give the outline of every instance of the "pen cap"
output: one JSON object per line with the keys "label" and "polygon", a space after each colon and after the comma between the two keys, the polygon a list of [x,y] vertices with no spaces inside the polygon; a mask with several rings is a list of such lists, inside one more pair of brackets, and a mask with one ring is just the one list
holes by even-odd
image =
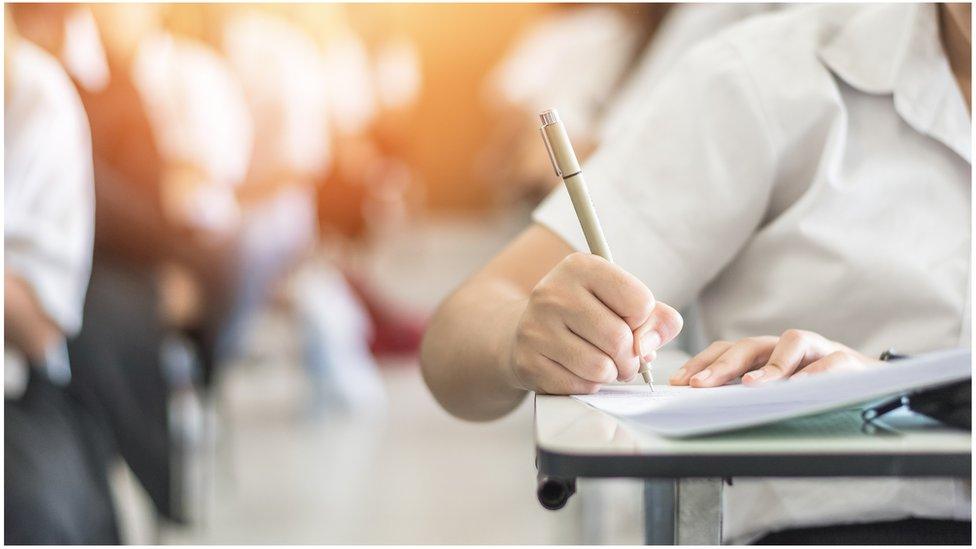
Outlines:
{"label": "pen cap", "polygon": [[556,110],[550,109],[539,114],[542,124],[540,130],[550,155],[557,176],[565,178],[578,173],[582,171],[568,136]]}

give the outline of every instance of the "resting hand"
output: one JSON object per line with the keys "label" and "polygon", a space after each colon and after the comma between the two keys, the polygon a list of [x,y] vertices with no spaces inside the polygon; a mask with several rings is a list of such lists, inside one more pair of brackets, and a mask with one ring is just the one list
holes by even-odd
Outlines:
{"label": "resting hand", "polygon": [[[682,318],[676,310],[655,300],[649,289],[633,275],[595,255],[575,253],[566,257],[533,287],[510,344],[510,383],[518,388],[552,394],[594,393],[604,383],[629,380],[638,372],[638,348],[646,360],[653,360],[656,349],[674,338],[682,328]],[[639,329],[641,341],[635,343],[634,332]]]}
{"label": "resting hand", "polygon": [[690,360],[672,375],[669,382],[673,385],[690,385],[694,387],[713,387],[723,385],[741,376],[744,384],[759,384],[771,381],[828,371],[862,369],[880,363],[878,361],[813,332],[791,329],[778,336],[765,336],[746,338],[735,342],[717,341]]}

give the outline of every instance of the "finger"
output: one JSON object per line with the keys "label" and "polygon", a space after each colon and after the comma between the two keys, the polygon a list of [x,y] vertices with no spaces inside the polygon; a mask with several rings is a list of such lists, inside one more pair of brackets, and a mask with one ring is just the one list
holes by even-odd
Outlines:
{"label": "finger", "polygon": [[786,331],[781,335],[766,364],[761,368],[743,377],[743,382],[749,384],[761,383],[785,378],[790,376],[798,369],[810,363],[823,357],[826,353],[825,344],[826,340],[816,333],[792,329]]}
{"label": "finger", "polygon": [[617,379],[618,375],[617,367],[612,359],[592,344],[570,331],[567,327],[563,327],[561,331],[554,340],[543,348],[542,354],[564,367],[576,375],[588,381],[599,383],[608,383]]}
{"label": "finger", "polygon": [[722,341],[715,341],[687,362],[680,368],[673,373],[669,380],[670,384],[675,385],[687,385],[691,376],[697,373],[709,365],[729,348],[732,346],[732,342]]}
{"label": "finger", "polygon": [[573,254],[567,258],[579,278],[582,285],[629,325],[631,332],[646,323],[654,308],[655,302],[653,294],[638,278],[619,267],[598,256],[591,254]]}
{"label": "finger", "polygon": [[871,366],[850,353],[842,351],[837,351],[811,363],[794,374],[791,378],[799,378],[811,374],[823,373],[830,371],[847,371],[860,370]]}
{"label": "finger", "polygon": [[680,313],[670,306],[662,302],[657,302],[648,321],[635,331],[634,337],[635,345],[635,355],[640,356],[656,350],[674,339],[680,332],[683,326],[683,319]]}
{"label": "finger", "polygon": [[634,350],[634,335],[627,324],[603,303],[590,293],[583,291],[577,306],[564,316],[564,323],[570,331],[591,344],[611,358],[616,366],[620,380],[630,377],[637,371],[637,356]]}
{"label": "finger", "polygon": [[767,361],[779,338],[772,336],[762,336],[742,339],[731,346],[711,364],[690,378],[689,384],[694,387],[713,387],[722,385],[759,366]]}
{"label": "finger", "polygon": [[592,394],[599,390],[600,384],[579,377],[560,364],[542,355],[536,354],[531,367],[527,369],[530,373],[526,377],[530,384],[535,387],[537,392],[545,394],[561,395],[578,394]]}

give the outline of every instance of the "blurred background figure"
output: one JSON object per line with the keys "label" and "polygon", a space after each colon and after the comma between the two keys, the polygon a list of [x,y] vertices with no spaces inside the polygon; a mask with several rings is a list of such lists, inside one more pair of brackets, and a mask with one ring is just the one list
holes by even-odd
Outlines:
{"label": "blurred background figure", "polygon": [[6,17],[5,68],[4,261],[5,352],[4,455],[5,542],[13,544],[118,544],[119,535],[107,478],[105,426],[93,410],[68,387],[73,372],[64,339],[77,333],[82,324],[82,308],[91,265],[93,222],[92,160],[88,125],[77,93],[56,60],[34,45],[20,39],[7,13]]}
{"label": "blurred background figure", "polygon": [[529,208],[543,198],[560,180],[553,177],[549,158],[539,154],[538,113],[557,104],[578,155],[584,158],[595,149],[604,136],[626,121],[629,108],[648,94],[648,86],[659,78],[681,54],[701,40],[734,23],[753,15],[779,8],[771,4],[619,4],[597,5],[573,4],[561,6],[524,32],[487,78],[482,98],[493,119],[488,139],[475,166],[481,170],[493,170],[504,184],[497,186],[493,198],[501,205],[523,202]]}
{"label": "blurred background figure", "polygon": [[[312,379],[313,406],[382,411],[382,385],[368,345],[372,334],[365,310],[331,259],[313,248],[319,239],[315,192],[332,167],[329,109],[330,90],[354,87],[355,81],[344,82],[339,75],[331,73],[317,43],[301,28],[271,8],[223,8],[214,21],[220,21],[222,50],[242,83],[255,124],[255,143],[247,180],[239,192],[247,223],[242,236],[244,244],[243,256],[254,258],[241,264],[238,272],[247,277],[244,284],[253,286],[252,297],[256,301],[237,314],[245,315],[265,301],[273,283],[280,282],[288,270],[300,268],[290,287],[288,305],[298,321],[297,329],[302,335],[303,361]],[[318,9],[337,18],[334,8],[322,6]]]}
{"label": "blurred background figure", "polygon": [[484,99],[495,116],[493,132],[484,152],[485,168],[500,167],[499,177],[507,183],[499,187],[497,199],[503,203],[522,200],[537,203],[552,187],[554,179],[548,157],[538,155],[537,114],[557,104],[579,154],[584,157],[595,148],[597,129],[601,116],[626,80],[669,9],[668,4],[621,4],[599,5],[569,4],[560,6],[521,36],[503,60],[490,74],[484,90]]}
{"label": "blurred background figure", "polygon": [[221,57],[203,43],[172,34],[163,27],[166,6],[106,4],[93,6],[14,6],[14,15],[28,36],[64,60],[75,80],[90,121],[95,173],[96,217],[94,263],[82,330],[70,344],[76,365],[74,383],[89,401],[97,403],[110,422],[117,447],[165,517],[184,521],[187,509],[179,491],[183,445],[176,443],[169,408],[171,396],[190,391],[191,371],[168,351],[167,343],[180,334],[194,343],[205,384],[211,379],[235,294],[233,257],[241,214],[234,192],[246,175],[251,153],[252,125],[241,87]]}
{"label": "blurred background figure", "polygon": [[[7,358],[7,533],[21,509],[39,518],[92,501],[61,530],[69,541],[297,543],[525,543],[640,540],[639,487],[631,486],[586,515],[609,518],[597,534],[581,531],[578,501],[558,515],[545,512],[535,501],[530,407],[493,425],[460,425],[438,409],[421,381],[416,353],[427,315],[448,292],[528,223],[530,207],[556,183],[537,130],[537,111],[558,106],[582,153],[627,121],[627,111],[682,52],[720,28],[772,7],[750,5],[344,4],[13,4],[7,8],[29,46],[7,48],[5,278],[8,351],[17,348],[29,363],[58,365],[54,352],[29,340],[39,333],[67,343],[71,381],[55,366],[18,370]],[[61,493],[48,492],[31,475],[10,476],[28,463],[40,463],[40,450],[74,476]],[[71,83],[88,117],[91,150],[84,161],[80,143],[52,148],[80,113]],[[55,251],[43,220],[47,214],[89,226],[75,231]],[[95,217],[90,283],[80,243]],[[49,406],[54,419],[35,429],[31,402]],[[23,90],[57,81],[61,93],[29,95]],[[31,192],[52,179],[75,194]],[[34,112],[33,104],[57,96],[66,106]],[[43,313],[50,322],[19,329],[33,311]],[[94,187],[95,214],[81,189]],[[52,174],[21,168],[36,160]],[[598,497],[603,485],[582,488]]]}

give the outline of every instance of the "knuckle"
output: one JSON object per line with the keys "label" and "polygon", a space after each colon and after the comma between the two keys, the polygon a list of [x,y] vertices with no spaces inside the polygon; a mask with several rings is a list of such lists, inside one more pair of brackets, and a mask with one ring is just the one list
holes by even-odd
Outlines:
{"label": "knuckle", "polygon": [[613,356],[621,356],[630,355],[633,344],[633,333],[625,326],[620,325],[606,333],[608,349]]}
{"label": "knuckle", "polygon": [[613,360],[604,356],[599,359],[598,363],[599,379],[606,381],[611,381],[617,378],[617,370],[616,365]]}
{"label": "knuckle", "polygon": [[667,310],[669,312],[665,316],[664,322],[662,323],[663,327],[668,331],[669,338],[680,333],[683,328],[683,316],[675,310],[669,307]]}
{"label": "knuckle", "polygon": [[784,331],[780,337],[780,339],[788,343],[799,343],[805,340],[807,336],[806,333],[801,330],[795,329],[789,329]]}
{"label": "knuckle", "polygon": [[575,252],[570,254],[562,261],[562,265],[567,269],[571,271],[579,269],[585,268],[591,264],[593,260],[593,258],[591,254],[580,252]]}
{"label": "knuckle", "polygon": [[639,368],[637,359],[633,359],[629,360],[624,360],[616,364],[618,375],[617,377],[623,380],[629,379],[635,375]]}
{"label": "knuckle", "polygon": [[532,346],[537,339],[537,335],[540,330],[533,319],[527,318],[520,323],[516,331],[516,349],[523,349]]}
{"label": "knuckle", "polygon": [[535,311],[542,315],[558,314],[567,308],[566,299],[563,292],[547,285],[533,289],[530,295],[530,302]]}
{"label": "knuckle", "polygon": [[634,315],[639,318],[645,319],[650,317],[654,312],[656,303],[653,295],[648,288],[641,283],[639,283],[635,293],[635,306]]}
{"label": "knuckle", "polygon": [[544,282],[535,286],[530,293],[530,302],[537,305],[544,304],[553,300],[556,293],[548,283]]}

